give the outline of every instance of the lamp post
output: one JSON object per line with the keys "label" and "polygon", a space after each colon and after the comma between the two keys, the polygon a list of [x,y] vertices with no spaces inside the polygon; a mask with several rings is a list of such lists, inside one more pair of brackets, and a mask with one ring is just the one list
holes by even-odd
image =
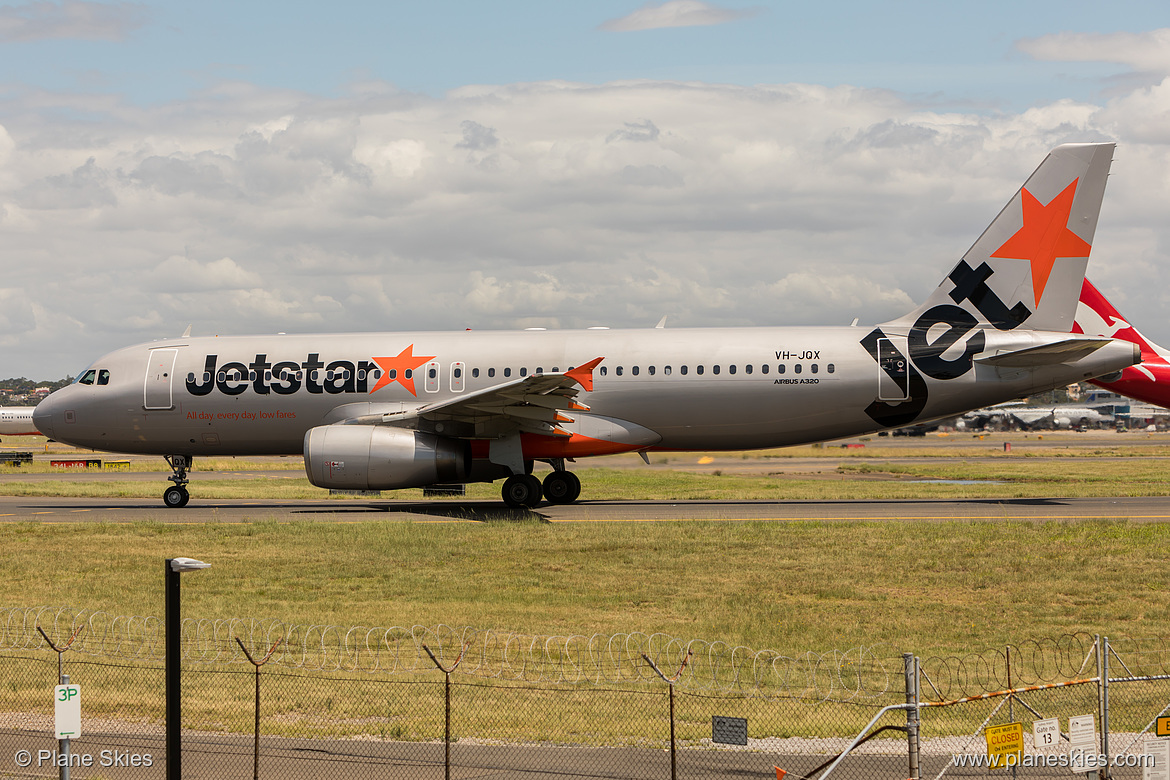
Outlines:
{"label": "lamp post", "polygon": [[165,560],[165,708],[166,732],[166,780],[181,780],[181,628],[180,605],[180,577],[182,573],[208,568],[210,564],[190,558],[179,557]]}

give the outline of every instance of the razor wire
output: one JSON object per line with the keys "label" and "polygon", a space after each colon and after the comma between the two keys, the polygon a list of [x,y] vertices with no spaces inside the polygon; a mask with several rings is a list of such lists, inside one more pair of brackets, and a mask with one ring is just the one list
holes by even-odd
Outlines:
{"label": "razor wire", "polygon": [[1032,639],[1000,648],[982,650],[960,655],[922,657],[920,664],[924,700],[952,700],[1006,689],[1013,686],[1036,685],[1096,675],[1096,638],[1090,634],[1079,632],[1047,638]]}
{"label": "razor wire", "polygon": [[[216,665],[246,664],[248,659],[236,640],[254,654],[279,645],[268,663],[291,670],[396,674],[431,674],[435,668],[422,646],[427,645],[441,662],[463,656],[457,675],[510,682],[609,685],[621,683],[656,683],[658,679],[643,655],[662,668],[677,668],[689,653],[691,660],[678,683],[682,689],[792,699],[806,703],[875,701],[900,695],[902,676],[901,658],[872,647],[794,655],[702,640],[684,640],[661,633],[631,633],[579,635],[537,635],[449,626],[376,627],[297,624],[251,618],[182,620],[184,663]],[[67,636],[82,628],[72,649],[74,654],[161,662],[164,658],[164,622],[154,616],[119,616],[75,607],[0,608],[0,651],[45,648],[38,626],[52,637]]]}
{"label": "razor wire", "polygon": [[[677,668],[689,653],[691,660],[678,683],[683,689],[789,698],[809,702],[877,701],[899,695],[902,689],[902,657],[880,646],[794,654],[696,639],[687,640],[660,633],[541,635],[443,625],[378,627],[299,624],[253,618],[187,619],[182,620],[184,661],[195,664],[246,664],[246,656],[236,644],[237,637],[254,654],[280,643],[270,662],[283,668],[308,671],[424,674],[435,668],[422,648],[425,643],[442,663],[463,655],[458,675],[504,681],[604,685],[655,681],[657,677],[643,655],[662,668]],[[1016,687],[1096,676],[1096,637],[1083,631],[961,654],[925,656],[920,663],[924,700],[944,701]],[[161,662],[164,657],[164,620],[155,616],[121,615],[72,607],[39,606],[28,608],[0,608],[0,650],[40,649],[46,646],[37,629],[38,625],[54,638],[64,638],[81,628],[73,654]],[[1114,668],[1129,677],[1170,675],[1170,642],[1160,637],[1110,639]]]}

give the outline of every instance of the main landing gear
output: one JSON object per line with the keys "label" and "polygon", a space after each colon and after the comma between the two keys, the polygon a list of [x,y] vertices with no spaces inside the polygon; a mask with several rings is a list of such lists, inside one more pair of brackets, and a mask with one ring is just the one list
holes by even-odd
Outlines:
{"label": "main landing gear", "polygon": [[176,483],[164,491],[163,498],[164,504],[169,508],[179,508],[185,506],[190,501],[190,495],[186,487],[189,482],[187,474],[192,462],[191,456],[183,455],[163,456],[174,473],[168,479]]}
{"label": "main landing gear", "polygon": [[514,475],[505,480],[502,491],[503,500],[510,508],[535,508],[540,502],[542,497],[553,504],[568,504],[577,501],[581,491],[581,482],[575,474],[564,469],[564,460],[551,461],[554,471],[547,475],[542,483],[537,477],[531,474]]}

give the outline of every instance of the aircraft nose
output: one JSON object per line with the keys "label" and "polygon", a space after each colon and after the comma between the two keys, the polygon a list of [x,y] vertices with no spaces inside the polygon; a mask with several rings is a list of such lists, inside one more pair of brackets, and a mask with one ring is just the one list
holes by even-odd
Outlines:
{"label": "aircraft nose", "polygon": [[53,433],[53,408],[55,405],[52,398],[48,397],[38,404],[33,411],[33,422],[38,431],[48,438],[54,438]]}

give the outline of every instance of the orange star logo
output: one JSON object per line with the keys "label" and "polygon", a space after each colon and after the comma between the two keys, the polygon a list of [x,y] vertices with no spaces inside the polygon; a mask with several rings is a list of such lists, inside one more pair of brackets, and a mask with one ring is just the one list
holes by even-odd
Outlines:
{"label": "orange star logo", "polygon": [[1044,206],[1026,189],[1022,189],[1023,226],[997,250],[990,257],[1030,260],[1035,300],[1038,306],[1056,259],[1060,257],[1069,258],[1089,257],[1091,246],[1067,227],[1078,179]]}
{"label": "orange star logo", "polygon": [[417,396],[414,385],[413,371],[436,356],[416,356],[412,354],[414,344],[411,344],[395,357],[376,357],[372,359],[381,367],[383,373],[379,380],[370,392],[375,392],[381,388],[396,382],[400,383],[413,396]]}

